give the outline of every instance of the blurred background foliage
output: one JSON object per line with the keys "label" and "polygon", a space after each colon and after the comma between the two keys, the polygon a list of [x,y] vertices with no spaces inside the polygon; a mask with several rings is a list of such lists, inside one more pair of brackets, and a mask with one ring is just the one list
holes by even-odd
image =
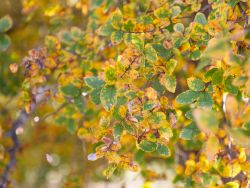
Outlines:
{"label": "blurred background foliage", "polygon": [[[41,46],[47,34],[58,31],[61,27],[66,28],[72,25],[77,25],[83,28],[86,27],[86,20],[79,8],[75,8],[77,1],[70,0],[0,0],[0,18],[9,15],[13,22],[13,26],[5,33],[11,38],[11,44],[8,49],[4,51],[0,51],[0,153],[0,174],[3,174],[4,169],[9,160],[7,150],[12,144],[11,138],[3,139],[6,133],[11,127],[13,123],[18,116],[21,108],[17,101],[20,96],[20,90],[23,79],[23,71],[19,69],[17,74],[12,74],[9,68],[10,64],[14,63],[21,64],[23,57],[27,55],[28,50]],[[64,127],[57,126],[43,122],[35,125],[32,121],[25,125],[25,131],[21,130],[21,152],[17,154],[17,162],[15,168],[11,173],[12,187],[24,187],[28,188],[41,187],[77,187],[85,184],[94,174],[97,178],[101,175],[95,174],[95,169],[105,163],[104,161],[90,162],[86,160],[86,144],[81,142],[76,136],[69,134]]]}

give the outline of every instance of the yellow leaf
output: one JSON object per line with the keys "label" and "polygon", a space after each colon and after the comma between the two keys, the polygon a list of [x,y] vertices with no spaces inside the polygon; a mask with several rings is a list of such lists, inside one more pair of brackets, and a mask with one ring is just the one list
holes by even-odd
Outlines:
{"label": "yellow leaf", "polygon": [[110,151],[105,153],[105,157],[107,158],[109,162],[113,163],[113,162],[118,164],[121,160],[121,158],[116,152],[112,152]]}
{"label": "yellow leaf", "polygon": [[220,145],[219,141],[217,137],[213,135],[211,135],[207,138],[209,139],[205,142],[205,147],[203,148],[203,152],[204,152],[208,160],[212,160],[215,159],[216,155],[219,151],[220,149]]}
{"label": "yellow leaf", "polygon": [[151,87],[150,87],[146,89],[145,94],[148,98],[153,100],[157,99],[157,92]]}

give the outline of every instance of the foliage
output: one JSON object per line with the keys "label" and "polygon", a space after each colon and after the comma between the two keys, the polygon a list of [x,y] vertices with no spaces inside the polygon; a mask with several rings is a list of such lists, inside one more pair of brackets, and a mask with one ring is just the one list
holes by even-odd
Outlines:
{"label": "foliage", "polygon": [[[55,123],[65,127],[70,133],[78,136],[82,141],[90,143],[93,147],[87,158],[92,161],[104,158],[109,162],[103,173],[108,179],[123,170],[140,171],[148,181],[152,181],[147,164],[148,160],[163,160],[176,170],[174,182],[183,182],[186,187],[245,187],[249,185],[250,171],[250,147],[249,143],[250,125],[250,108],[249,104],[250,86],[250,60],[249,55],[250,35],[248,23],[250,3],[246,1],[215,0],[203,1],[174,1],[170,0],[160,1],[130,1],[126,3],[106,0],[108,1],[81,1],[76,5],[82,9],[82,15],[88,18],[85,26],[61,27],[60,31],[46,35],[43,47],[31,49],[20,65],[24,75],[19,101],[27,113],[34,117],[38,114],[41,120]],[[0,31],[7,32],[9,17],[4,17],[0,23]],[[56,18],[59,10],[47,10],[46,14]],[[52,111],[48,117],[44,104]],[[15,72],[16,65],[12,65],[11,71]]]}

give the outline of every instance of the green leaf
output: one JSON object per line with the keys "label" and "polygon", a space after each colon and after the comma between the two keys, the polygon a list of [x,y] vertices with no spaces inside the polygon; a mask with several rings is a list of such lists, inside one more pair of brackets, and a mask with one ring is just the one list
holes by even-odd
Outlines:
{"label": "green leaf", "polygon": [[142,37],[137,36],[139,35],[132,34],[131,42],[135,47],[137,50],[142,51],[144,47],[144,41],[140,38]]}
{"label": "green leaf", "polygon": [[106,68],[105,71],[105,80],[108,84],[109,83],[116,81],[116,73],[114,68],[110,66]]}
{"label": "green leaf", "polygon": [[68,85],[61,87],[61,91],[66,95],[74,98],[75,97],[79,96],[80,94],[80,89],[75,86],[72,84],[68,84]]}
{"label": "green leaf", "polygon": [[206,26],[207,22],[205,15],[202,13],[198,12],[195,17],[194,20],[195,22],[199,23],[204,26],[205,24]]}
{"label": "green leaf", "polygon": [[122,123],[124,124],[122,124],[127,133],[132,134],[133,134],[134,129],[133,128],[133,127],[125,122]]}
{"label": "green leaf", "polygon": [[172,54],[171,50],[169,50],[162,46],[164,45],[161,44],[154,44],[152,45],[155,50],[156,50],[157,54],[166,60],[170,60],[169,59],[172,55]]}
{"label": "green leaf", "polygon": [[52,52],[56,50],[58,49],[56,48],[60,48],[60,42],[58,38],[53,36],[47,35],[45,39],[45,44],[47,48],[50,52]]}
{"label": "green leaf", "polygon": [[195,61],[199,60],[201,56],[201,52],[199,48],[197,48],[191,52],[191,60]]}
{"label": "green leaf", "polygon": [[89,86],[89,87],[94,89],[101,88],[103,86],[104,82],[105,81],[103,81],[97,77],[93,76],[89,76],[91,77],[85,77],[84,80],[87,86]]}
{"label": "green leaf", "polygon": [[126,23],[125,22],[123,26],[126,31],[132,31],[134,29],[135,25],[132,20],[128,20]]}
{"label": "green leaf", "polygon": [[213,68],[209,70],[205,73],[204,77],[209,80],[210,80],[211,77],[212,79],[212,75],[219,69],[215,68]]}
{"label": "green leaf", "polygon": [[60,31],[58,35],[59,39],[64,43],[70,45],[71,45],[75,42],[74,41],[70,32],[65,30],[61,31]]}
{"label": "green leaf", "polygon": [[208,92],[203,92],[201,93],[200,94],[200,95],[197,101],[198,106],[201,107],[212,107],[213,103],[213,100],[211,96]]}
{"label": "green leaf", "polygon": [[110,36],[111,34],[114,30],[114,29],[111,23],[111,20],[108,20],[107,22],[100,27],[97,31],[98,34],[102,36]]}
{"label": "green leaf", "polygon": [[230,76],[224,81],[225,86],[225,90],[234,95],[237,95],[238,93],[238,88],[232,84],[233,82],[233,78],[234,77]]}
{"label": "green leaf", "polygon": [[116,100],[116,89],[114,85],[105,85],[102,89],[100,94],[100,98],[101,102],[105,109],[105,110],[109,111],[111,106],[115,104]]}
{"label": "green leaf", "polygon": [[218,70],[214,72],[212,76],[212,85],[218,85],[222,83],[223,77],[223,72],[219,70]]}
{"label": "green leaf", "polygon": [[154,48],[150,45],[146,45],[145,50],[144,49],[145,56],[148,61],[153,62],[157,61],[157,54]]}
{"label": "green leaf", "polygon": [[150,117],[149,122],[153,124],[159,124],[166,119],[166,115],[162,112],[153,112],[153,113]]}
{"label": "green leaf", "polygon": [[9,47],[11,42],[10,38],[6,35],[4,35],[0,34],[0,51],[6,51],[8,47]]}
{"label": "green leaf", "polygon": [[228,0],[228,5],[233,8],[235,7],[240,0]]}
{"label": "green leaf", "polygon": [[156,150],[158,154],[166,157],[170,156],[170,152],[169,148],[163,145],[158,143],[157,146]]}
{"label": "green leaf", "polygon": [[100,98],[101,88],[97,88],[99,89],[94,89],[90,94],[90,95],[92,102],[96,104],[97,105],[99,105],[101,103]]}
{"label": "green leaf", "polygon": [[185,140],[190,140],[194,138],[200,131],[194,122],[191,123],[185,127],[181,130],[180,135],[179,137]]}
{"label": "green leaf", "polygon": [[197,99],[199,96],[199,92],[194,91],[190,90],[188,90],[180,94],[176,97],[176,102],[182,104],[190,104],[196,100],[197,100]]}
{"label": "green leaf", "polygon": [[158,7],[155,11],[154,9],[154,15],[159,19],[165,19],[171,15],[170,12],[170,10],[165,7],[167,6],[163,6],[159,8]]}
{"label": "green leaf", "polygon": [[123,130],[123,126],[119,124],[116,124],[114,127],[114,137],[117,139],[119,139],[122,134]]}
{"label": "green leaf", "polygon": [[178,32],[179,33],[183,33],[184,31],[184,25],[181,23],[176,23],[174,26],[174,31]]}
{"label": "green leaf", "polygon": [[172,75],[172,74],[174,71],[176,67],[177,63],[178,62],[174,59],[170,59],[170,60],[166,62],[166,74],[168,75]]}
{"label": "green leaf", "polygon": [[114,28],[118,30],[121,29],[121,28],[123,24],[123,17],[122,12],[118,9],[113,15],[111,19],[111,23],[113,27]]}
{"label": "green leaf", "polygon": [[121,31],[116,31],[112,32],[112,33],[110,38],[113,45],[116,45],[122,42],[123,38],[123,32]]}
{"label": "green leaf", "polygon": [[81,29],[77,27],[72,27],[70,31],[71,33],[71,35],[74,40],[78,40],[81,39],[82,33]]}
{"label": "green leaf", "polygon": [[193,120],[193,114],[192,116],[193,110],[192,109],[188,110],[185,114],[185,117],[188,119]]}
{"label": "green leaf", "polygon": [[2,32],[2,33],[7,31],[12,27],[13,23],[13,22],[10,16],[8,15],[5,16],[0,19],[0,32]]}
{"label": "green leaf", "polygon": [[145,141],[147,140],[143,140],[138,144],[138,148],[146,152],[152,152],[156,150],[157,144],[155,142]]}
{"label": "green leaf", "polygon": [[74,99],[74,103],[78,109],[82,112],[84,111],[84,101],[80,95],[79,97]]}
{"label": "green leaf", "polygon": [[181,13],[181,9],[180,6],[172,6],[171,9],[171,13],[172,15],[171,16],[172,18],[179,15]]}
{"label": "green leaf", "polygon": [[211,59],[209,58],[203,57],[205,58],[201,58],[197,67],[196,68],[196,72],[199,72],[200,71],[205,67],[211,64]]}
{"label": "green leaf", "polygon": [[76,129],[76,127],[74,119],[70,118],[65,120],[67,121],[65,122],[67,127],[68,132],[72,134],[75,133]]}
{"label": "green leaf", "polygon": [[187,79],[188,86],[189,88],[190,89],[194,91],[201,91],[205,89],[205,83],[200,79],[193,77],[191,77]]}
{"label": "green leaf", "polygon": [[168,91],[172,93],[175,93],[177,83],[176,82],[176,77],[174,76],[166,76],[166,81],[165,86]]}
{"label": "green leaf", "polygon": [[144,103],[143,110],[151,110],[155,107],[155,103],[151,101],[146,101],[148,102]]}

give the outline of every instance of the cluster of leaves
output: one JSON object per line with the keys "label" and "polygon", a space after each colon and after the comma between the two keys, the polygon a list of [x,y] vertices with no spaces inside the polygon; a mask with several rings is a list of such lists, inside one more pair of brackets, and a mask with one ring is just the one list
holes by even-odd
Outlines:
{"label": "cluster of leaves", "polygon": [[107,178],[117,171],[123,169],[134,171],[140,170],[147,180],[160,179],[160,175],[150,175],[147,165],[147,160],[166,158],[176,172],[175,182],[183,181],[187,187],[245,187],[249,184],[250,172],[250,147],[249,143],[250,125],[250,108],[249,104],[250,86],[250,60],[249,56],[250,34],[248,29],[249,3],[244,1],[210,0],[205,3],[201,0],[173,1],[153,1],[145,0],[121,4],[111,1],[95,1],[91,3],[78,4],[84,15],[88,15],[88,22],[85,29],[74,27],[62,30],[56,35],[50,35],[46,36],[44,48],[34,49],[29,52],[29,56],[24,59],[22,63],[25,75],[21,100],[28,114],[32,112],[35,104],[38,109],[41,95],[47,96],[46,102],[50,104],[53,109],[52,117],[56,123],[66,126],[70,133],[77,134],[79,138],[93,144],[93,150],[88,157],[89,161],[105,157],[109,164],[104,173]]}

